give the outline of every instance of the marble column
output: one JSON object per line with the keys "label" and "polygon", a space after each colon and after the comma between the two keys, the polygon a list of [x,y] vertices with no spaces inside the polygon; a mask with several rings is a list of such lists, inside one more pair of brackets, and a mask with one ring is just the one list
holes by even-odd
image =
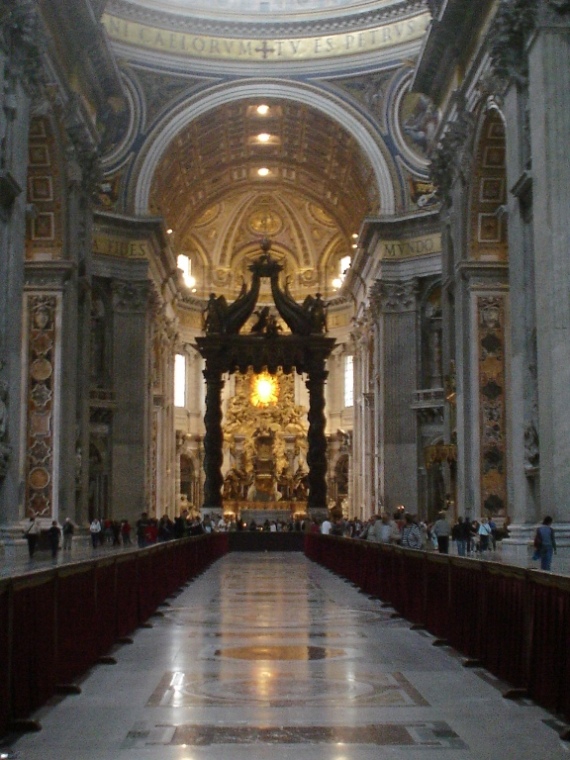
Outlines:
{"label": "marble column", "polygon": [[221,396],[224,385],[221,369],[212,360],[206,359],[206,366],[203,372],[206,383],[206,405],[204,421],[205,425],[204,448],[204,468],[205,476],[203,509],[209,511],[213,509],[221,512],[223,507],[222,491],[223,481],[222,469],[223,457],[223,441],[222,418]]}
{"label": "marble column", "polygon": [[327,488],[326,484],[327,462],[326,454],[327,446],[325,431],[326,422],[325,413],[325,383],[328,373],[325,369],[325,359],[319,359],[312,361],[308,370],[308,377],[306,384],[310,397],[308,417],[309,424],[307,461],[309,468],[308,480],[309,484],[308,511],[311,516],[317,516],[326,512],[327,506]]}

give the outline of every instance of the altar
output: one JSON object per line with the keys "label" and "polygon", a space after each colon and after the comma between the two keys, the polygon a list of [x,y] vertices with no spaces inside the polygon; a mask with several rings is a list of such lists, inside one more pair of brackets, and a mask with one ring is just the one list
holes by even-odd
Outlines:
{"label": "altar", "polygon": [[293,520],[307,518],[307,502],[287,501],[260,502],[256,501],[241,500],[239,501],[224,501],[223,510],[224,517],[229,521],[239,519],[248,526],[254,519],[258,527],[262,527],[266,520],[270,522],[280,522],[287,523]]}

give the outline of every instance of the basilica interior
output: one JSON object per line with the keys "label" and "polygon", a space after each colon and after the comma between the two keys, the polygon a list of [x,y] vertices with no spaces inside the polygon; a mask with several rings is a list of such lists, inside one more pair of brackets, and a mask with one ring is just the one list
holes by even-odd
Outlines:
{"label": "basilica interior", "polygon": [[4,0],[0,14],[0,524],[2,540],[9,543],[29,517],[86,524],[94,518],[217,514],[233,519],[341,516],[367,519],[372,513],[406,510],[429,522],[444,508],[452,518],[490,516],[509,527],[508,550],[524,554],[534,525],[547,513],[554,518],[563,551],[570,528],[570,357],[568,161],[570,4],[560,0],[130,0]]}

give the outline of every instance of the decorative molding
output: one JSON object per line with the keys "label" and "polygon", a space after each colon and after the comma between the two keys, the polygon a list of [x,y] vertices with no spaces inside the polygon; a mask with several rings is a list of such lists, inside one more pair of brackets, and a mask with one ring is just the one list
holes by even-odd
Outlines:
{"label": "decorative molding", "polygon": [[26,373],[27,420],[26,441],[25,502],[26,517],[49,517],[53,516],[54,498],[54,489],[57,485],[54,481],[56,434],[55,426],[56,400],[56,370],[57,316],[59,296],[52,294],[29,294],[26,299],[26,311],[29,321],[28,340],[28,357]]}
{"label": "decorative molding", "polygon": [[475,133],[476,119],[473,113],[468,110],[464,96],[459,92],[456,96],[457,110],[455,120],[450,122],[443,137],[432,154],[432,158],[429,169],[431,178],[438,189],[438,193],[442,199],[448,200],[452,185],[461,173],[467,173],[468,168],[466,162],[470,163],[471,157],[467,147],[470,143]]}
{"label": "decorative molding", "polygon": [[383,313],[402,313],[415,311],[417,307],[418,282],[417,277],[407,281],[386,282],[378,279],[371,289],[371,302],[374,306],[378,314]]}
{"label": "decorative molding", "polygon": [[12,75],[18,72],[22,75],[23,84],[32,90],[41,78],[41,56],[47,46],[45,33],[42,26],[37,2],[33,0],[4,0],[0,12],[0,47],[4,47],[10,51],[10,66]]}
{"label": "decorative molding", "polygon": [[125,0],[110,0],[105,9],[107,14],[164,29],[171,29],[180,32],[186,31],[195,34],[211,34],[218,37],[226,35],[237,37],[281,38],[315,35],[329,35],[341,32],[369,28],[376,25],[407,18],[425,10],[425,0],[402,0],[389,6],[362,13],[353,13],[349,15],[331,16],[314,20],[288,22],[282,18],[270,18],[265,22],[244,21],[219,17],[209,18],[189,14],[185,16],[178,14],[141,8]]}
{"label": "decorative molding", "polygon": [[506,82],[513,81],[526,89],[528,77],[528,60],[526,48],[528,40],[537,23],[537,0],[502,0],[491,28],[489,44],[493,69],[496,75]]}
{"label": "decorative molding", "polygon": [[146,312],[149,305],[149,283],[145,282],[137,283],[115,281],[112,283],[113,299],[113,308],[115,312],[124,313],[128,313],[135,312],[142,313]]}

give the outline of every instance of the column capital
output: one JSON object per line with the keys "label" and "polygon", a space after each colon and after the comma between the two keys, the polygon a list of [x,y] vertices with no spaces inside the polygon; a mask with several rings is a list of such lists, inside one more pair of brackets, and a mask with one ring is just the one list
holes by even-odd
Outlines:
{"label": "column capital", "polygon": [[149,283],[145,281],[136,283],[123,281],[113,281],[112,285],[113,301],[113,308],[115,312],[124,313],[142,313],[147,312],[149,296]]}
{"label": "column capital", "polygon": [[377,280],[373,286],[371,292],[371,300],[378,314],[384,313],[403,313],[416,311],[417,306],[418,278],[414,278],[404,281],[389,281]]}

